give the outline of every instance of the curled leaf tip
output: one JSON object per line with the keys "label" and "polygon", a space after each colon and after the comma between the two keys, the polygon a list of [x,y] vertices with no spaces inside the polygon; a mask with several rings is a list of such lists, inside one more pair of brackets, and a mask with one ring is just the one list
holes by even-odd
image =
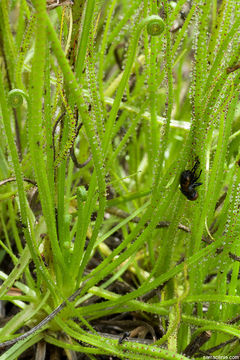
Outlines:
{"label": "curled leaf tip", "polygon": [[8,102],[12,107],[16,108],[21,106],[23,102],[23,98],[26,98],[27,100],[27,96],[24,91],[23,91],[19,89],[14,89],[10,91],[9,90],[8,97]]}
{"label": "curled leaf tip", "polygon": [[158,16],[151,16],[151,18],[148,23],[147,26],[147,31],[149,35],[153,36],[157,36],[161,34],[164,30],[165,26],[164,21]]}

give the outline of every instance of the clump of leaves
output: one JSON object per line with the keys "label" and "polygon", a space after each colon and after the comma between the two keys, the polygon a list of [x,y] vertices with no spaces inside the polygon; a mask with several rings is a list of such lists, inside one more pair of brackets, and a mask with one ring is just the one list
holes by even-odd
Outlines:
{"label": "clump of leaves", "polygon": [[[238,305],[240,248],[238,244],[239,232],[240,157],[239,152],[239,54],[240,4],[231,0],[206,2],[199,0],[171,2],[113,0],[105,2],[92,0],[50,1],[2,0],[0,4],[0,88],[1,96],[0,191],[1,299],[5,301],[2,327],[0,331],[2,359],[16,359],[31,349],[38,359],[49,358],[54,350],[70,359],[108,359],[113,356],[124,359],[180,359],[207,356],[233,356],[239,353]],[[198,196],[186,197],[179,190],[180,174],[193,168],[197,161]],[[189,191],[189,182],[184,187]]]}

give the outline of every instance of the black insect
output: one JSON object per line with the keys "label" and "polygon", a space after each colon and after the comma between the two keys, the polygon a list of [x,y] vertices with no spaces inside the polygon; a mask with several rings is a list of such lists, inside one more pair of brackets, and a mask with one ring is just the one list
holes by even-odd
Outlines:
{"label": "black insect", "polygon": [[190,170],[186,170],[181,173],[180,180],[180,189],[182,193],[186,196],[188,200],[195,201],[198,197],[198,193],[195,189],[202,184],[201,182],[197,182],[197,181],[200,177],[202,170],[200,171],[199,175],[195,175],[200,163],[198,159],[196,159],[196,161],[192,169]]}
{"label": "black insect", "polygon": [[118,343],[121,344],[122,344],[124,340],[125,340],[129,337],[130,333],[131,332],[124,332],[120,338],[119,339]]}

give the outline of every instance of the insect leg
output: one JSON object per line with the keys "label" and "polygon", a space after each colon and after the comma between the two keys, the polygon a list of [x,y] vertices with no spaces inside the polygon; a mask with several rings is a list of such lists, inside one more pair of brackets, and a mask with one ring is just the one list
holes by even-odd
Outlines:
{"label": "insect leg", "polygon": [[195,173],[200,163],[198,159],[196,159],[196,161],[191,171],[193,174]]}
{"label": "insect leg", "polygon": [[203,184],[201,183],[195,183],[190,186],[193,188],[195,188]]}
{"label": "insect leg", "polygon": [[193,182],[195,182],[200,178],[202,171],[203,170],[201,170],[198,176],[193,178]]}

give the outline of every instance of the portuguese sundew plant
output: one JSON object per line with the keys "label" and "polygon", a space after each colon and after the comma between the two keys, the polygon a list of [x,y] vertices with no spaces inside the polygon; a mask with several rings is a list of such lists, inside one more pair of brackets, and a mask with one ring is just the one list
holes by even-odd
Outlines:
{"label": "portuguese sundew plant", "polygon": [[0,360],[33,359],[103,360],[108,359],[172,359],[238,357],[240,353],[240,283],[239,278],[240,240],[240,106],[239,99],[240,77],[240,2],[231,0],[210,1],[194,0],[164,1],[146,0],[70,0],[0,0],[0,224],[1,296]]}

